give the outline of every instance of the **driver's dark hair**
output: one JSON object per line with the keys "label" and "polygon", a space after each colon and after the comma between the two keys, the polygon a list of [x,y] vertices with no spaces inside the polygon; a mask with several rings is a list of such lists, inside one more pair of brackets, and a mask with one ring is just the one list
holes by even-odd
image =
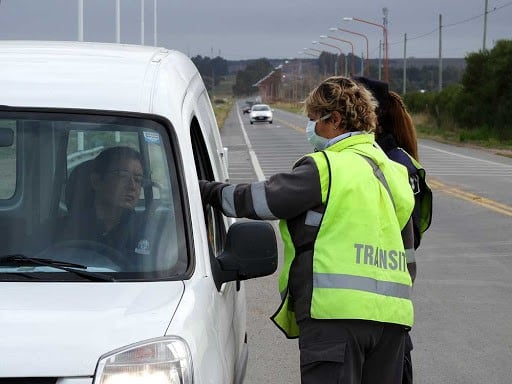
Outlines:
{"label": "driver's dark hair", "polygon": [[103,177],[107,171],[112,170],[112,166],[118,165],[121,161],[126,160],[134,160],[139,161],[144,170],[144,165],[142,155],[136,150],[130,147],[126,146],[117,146],[115,147],[111,147],[104,150],[94,159],[93,166],[93,172]]}

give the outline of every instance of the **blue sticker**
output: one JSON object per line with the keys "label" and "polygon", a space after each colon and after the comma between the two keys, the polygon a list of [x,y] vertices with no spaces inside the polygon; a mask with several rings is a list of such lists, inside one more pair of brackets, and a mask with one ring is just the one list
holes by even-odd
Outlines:
{"label": "blue sticker", "polygon": [[146,142],[156,144],[160,144],[160,136],[158,133],[152,132],[148,132],[146,130],[143,134]]}

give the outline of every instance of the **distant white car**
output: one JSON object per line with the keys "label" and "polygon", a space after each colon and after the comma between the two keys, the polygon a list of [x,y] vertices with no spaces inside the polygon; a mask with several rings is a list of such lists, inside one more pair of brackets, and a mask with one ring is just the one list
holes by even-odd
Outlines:
{"label": "distant white car", "polygon": [[252,106],[250,113],[250,124],[254,124],[254,122],[267,122],[272,125],[273,119],[273,114],[272,110],[268,105],[264,104],[256,104]]}

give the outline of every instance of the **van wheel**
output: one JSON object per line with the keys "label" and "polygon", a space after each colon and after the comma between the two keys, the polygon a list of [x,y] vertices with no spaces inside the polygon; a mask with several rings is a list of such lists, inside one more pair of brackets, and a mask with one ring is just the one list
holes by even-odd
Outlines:
{"label": "van wheel", "polygon": [[250,121],[250,124],[253,125],[254,124],[253,121]]}
{"label": "van wheel", "polygon": [[274,121],[269,121],[269,124],[272,124],[273,122]]}

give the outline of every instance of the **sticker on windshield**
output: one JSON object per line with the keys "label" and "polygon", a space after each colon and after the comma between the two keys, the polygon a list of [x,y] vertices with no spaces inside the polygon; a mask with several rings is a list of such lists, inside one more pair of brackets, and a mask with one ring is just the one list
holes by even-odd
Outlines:
{"label": "sticker on windshield", "polygon": [[143,134],[146,142],[156,144],[160,144],[160,136],[158,133],[145,131]]}

